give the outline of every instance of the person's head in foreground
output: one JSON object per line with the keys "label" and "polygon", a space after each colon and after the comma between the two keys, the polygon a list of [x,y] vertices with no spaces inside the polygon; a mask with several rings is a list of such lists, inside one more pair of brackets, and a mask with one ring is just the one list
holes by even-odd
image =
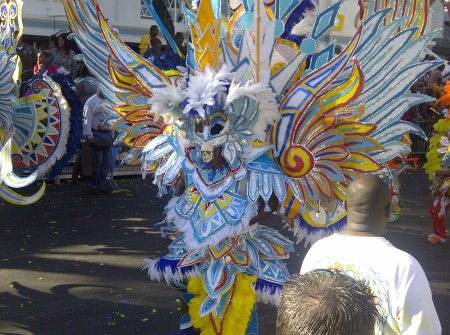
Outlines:
{"label": "person's head in foreground", "polygon": [[380,177],[368,174],[360,176],[349,184],[347,188],[347,197],[345,205],[347,212],[347,224],[344,230],[340,234],[359,236],[383,236],[386,225],[389,219],[391,206],[391,191]]}
{"label": "person's head in foreground", "polygon": [[361,281],[358,281],[343,273],[331,270],[315,270],[302,275],[296,275],[284,285],[277,314],[277,335],[372,335],[379,317],[379,314],[375,300],[368,285]]}

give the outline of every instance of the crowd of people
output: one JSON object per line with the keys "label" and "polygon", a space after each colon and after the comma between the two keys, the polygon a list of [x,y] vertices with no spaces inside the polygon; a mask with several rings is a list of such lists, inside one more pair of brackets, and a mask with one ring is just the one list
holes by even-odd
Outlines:
{"label": "crowd of people", "polygon": [[186,57],[187,55],[187,48],[184,42],[184,34],[178,31],[173,37],[178,50],[174,50],[168,45],[164,45],[159,37],[159,27],[153,24],[150,28],[148,33],[142,36],[139,48],[140,55],[162,70],[169,70],[176,69],[177,66],[185,66]]}
{"label": "crowd of people", "polygon": [[80,75],[82,63],[76,61],[75,56],[79,51],[75,43],[68,39],[69,32],[60,32],[60,33],[50,36],[47,45],[42,45],[37,49],[32,45],[21,40],[18,45],[17,50],[18,55],[21,61],[22,71],[21,79],[23,85],[34,76],[46,73],[49,74],[58,73],[69,77],[73,79]]}

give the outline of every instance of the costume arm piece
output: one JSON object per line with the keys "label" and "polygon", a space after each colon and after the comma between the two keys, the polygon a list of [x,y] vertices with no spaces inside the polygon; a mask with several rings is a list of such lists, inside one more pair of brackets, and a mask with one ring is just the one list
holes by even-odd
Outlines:
{"label": "costume arm piece", "polygon": [[438,170],[440,171],[436,171],[436,176],[441,177],[449,177],[450,175],[450,170]]}

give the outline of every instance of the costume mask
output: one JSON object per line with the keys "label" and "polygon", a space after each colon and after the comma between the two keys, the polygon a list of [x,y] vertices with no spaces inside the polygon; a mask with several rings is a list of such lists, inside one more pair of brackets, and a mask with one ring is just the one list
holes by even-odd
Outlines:
{"label": "costume mask", "polygon": [[204,163],[208,163],[212,161],[214,157],[214,149],[210,144],[206,143],[203,143],[201,147],[201,152],[202,158]]}

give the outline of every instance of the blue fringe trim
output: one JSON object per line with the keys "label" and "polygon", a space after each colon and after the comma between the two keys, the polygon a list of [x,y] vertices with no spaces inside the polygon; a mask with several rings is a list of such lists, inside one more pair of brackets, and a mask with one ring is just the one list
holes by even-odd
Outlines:
{"label": "blue fringe trim", "polygon": [[177,270],[180,271],[183,275],[185,274],[190,271],[191,271],[195,270],[195,266],[177,267],[179,260],[175,259],[169,259],[164,257],[160,257],[162,258],[159,258],[155,265],[155,269],[159,272],[164,273],[169,267],[174,275]]}
{"label": "blue fringe trim", "polygon": [[75,84],[72,80],[61,74],[50,74],[51,79],[60,85],[63,96],[67,101],[71,109],[70,122],[70,132],[66,147],[66,152],[64,156],[56,162],[48,173],[46,177],[49,180],[53,180],[62,173],[63,168],[69,165],[70,160],[73,158],[80,146],[81,140],[83,109],[83,104],[78,96],[72,88]]}
{"label": "blue fringe trim", "polygon": [[345,226],[347,222],[347,218],[346,216],[339,220],[337,222],[326,227],[314,227],[310,225],[305,221],[301,215],[300,214],[298,220],[295,220],[295,224],[296,222],[300,228],[306,230],[308,234],[314,233],[320,231],[324,231],[328,234],[330,235],[338,231],[341,231]]}
{"label": "blue fringe trim", "polygon": [[271,295],[275,295],[277,292],[278,291],[282,290],[283,286],[283,285],[267,281],[263,279],[258,278],[255,284],[255,291],[266,292],[267,289],[269,291]]}

